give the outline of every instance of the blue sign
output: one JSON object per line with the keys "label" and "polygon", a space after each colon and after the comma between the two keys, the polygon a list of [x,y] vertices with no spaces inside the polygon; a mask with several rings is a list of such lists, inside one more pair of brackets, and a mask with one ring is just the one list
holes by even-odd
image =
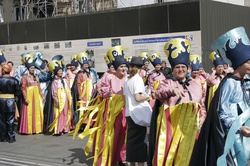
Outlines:
{"label": "blue sign", "polygon": [[165,37],[151,38],[134,39],[133,40],[133,44],[138,44],[151,43],[166,42],[170,40],[170,39],[177,38],[185,38],[185,36],[173,36],[169,37]]}
{"label": "blue sign", "polygon": [[98,46],[103,46],[103,41],[99,41],[97,42],[87,42],[87,46],[89,47]]}

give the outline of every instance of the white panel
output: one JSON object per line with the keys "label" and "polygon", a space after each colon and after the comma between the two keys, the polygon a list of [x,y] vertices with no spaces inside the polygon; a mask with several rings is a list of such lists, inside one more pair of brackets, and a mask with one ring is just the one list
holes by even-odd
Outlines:
{"label": "white panel", "polygon": [[103,58],[109,48],[111,48],[114,43],[119,43],[124,46],[125,50],[125,54],[130,55],[138,55],[142,52],[148,52],[148,54],[156,53],[156,52],[160,54],[162,60],[166,60],[168,62],[167,58],[164,52],[164,45],[169,39],[178,37],[185,38],[191,41],[192,45],[191,50],[191,54],[201,54],[201,31],[192,31],[188,32],[168,33],[161,34],[129,36],[123,37],[103,38],[84,40],[57,41],[51,42],[32,43],[7,45],[0,45],[0,49],[4,50],[5,56],[7,60],[13,61],[16,67],[21,61],[21,55],[25,52],[42,52],[44,56],[42,56],[50,62],[53,56],[59,54],[63,54],[65,64],[70,63],[70,56],[73,54],[77,54],[83,51],[92,50],[94,53],[95,67],[98,72],[105,72],[107,68],[106,64]]}

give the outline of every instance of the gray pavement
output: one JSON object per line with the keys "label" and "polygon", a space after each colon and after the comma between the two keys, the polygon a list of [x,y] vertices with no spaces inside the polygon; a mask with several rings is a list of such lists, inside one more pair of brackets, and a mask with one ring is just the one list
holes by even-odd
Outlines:
{"label": "gray pavement", "polygon": [[83,139],[76,138],[74,141],[72,135],[65,134],[61,136],[55,136],[39,134],[33,135],[22,135],[16,134],[16,142],[12,143],[4,142],[0,142],[0,166],[34,166],[32,165],[49,166],[69,165],[72,166],[85,166],[92,165],[92,159],[86,160],[91,156],[91,152],[88,156],[85,156],[84,149],[84,145],[86,144],[87,138]]}

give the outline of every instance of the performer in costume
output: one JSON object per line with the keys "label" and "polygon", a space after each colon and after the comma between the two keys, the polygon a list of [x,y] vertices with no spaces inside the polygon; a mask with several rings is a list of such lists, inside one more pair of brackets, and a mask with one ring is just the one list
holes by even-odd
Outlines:
{"label": "performer in costume", "polygon": [[106,56],[105,54],[104,59],[107,65],[108,69],[103,75],[99,81],[98,80],[96,87],[97,85],[97,92],[100,96],[101,92],[100,91],[101,89],[101,85],[103,79],[104,81],[109,74],[114,74],[116,72],[113,65],[112,64],[109,59],[107,55]]}
{"label": "performer in costume", "polygon": [[63,75],[62,66],[59,65],[57,61],[53,61],[49,63],[49,70],[54,73],[54,79],[52,80],[51,89],[52,101],[46,101],[53,105],[53,122],[50,124],[49,129],[50,132],[53,131],[53,135],[60,135],[63,133],[67,133],[69,132],[71,128],[72,112],[71,107],[72,109],[72,101],[71,94],[69,86],[69,82],[64,78],[61,76]]}
{"label": "performer in costume", "polygon": [[154,53],[150,55],[149,54],[149,59],[152,64],[153,65],[155,69],[153,71],[152,70],[148,76],[147,80],[147,84],[151,92],[151,95],[154,100],[155,98],[155,93],[154,86],[154,82],[158,80],[164,80],[166,79],[163,73],[160,71],[161,67],[161,59],[159,54],[158,53]]}
{"label": "performer in costume", "polygon": [[63,72],[63,77],[65,77],[67,70],[66,65],[64,63],[64,56],[60,54],[57,55],[52,58],[52,61],[56,61],[62,66]]}
{"label": "performer in costume", "polygon": [[94,56],[92,51],[86,51],[86,52],[88,55],[88,62],[89,66],[87,70],[85,70],[89,73],[90,73],[92,81],[93,87],[93,94],[92,99],[96,97],[97,94],[96,85],[99,79],[99,76],[95,68],[94,67]]}
{"label": "performer in costume", "polygon": [[[26,52],[26,53],[21,54],[21,61],[22,63],[18,66],[17,67],[14,73],[14,77],[20,82],[23,75],[28,73],[28,70],[25,65],[26,59],[30,57],[33,59],[36,59],[33,53]],[[40,66],[38,70],[36,67],[35,71],[35,75],[36,74],[38,75],[40,72]],[[43,65],[42,66],[43,68]]]}
{"label": "performer in costume", "polygon": [[[93,105],[91,112],[86,112],[85,115],[87,115],[84,120],[88,118],[88,123],[85,128],[84,132],[79,135],[80,138],[83,138],[89,135],[89,139],[85,149],[85,153],[88,154],[93,142],[93,152],[94,158],[93,165],[99,165],[116,166],[118,162],[125,162],[125,144],[126,126],[126,122],[124,104],[123,88],[124,82],[124,77],[126,74],[126,66],[127,62],[123,55],[125,55],[123,46],[116,46],[109,49],[107,53],[109,59],[114,67],[116,71],[114,74],[108,74],[105,79],[101,79],[101,86],[99,91],[102,100]],[[95,122],[90,129],[90,123],[94,118]]]}
{"label": "performer in costume", "polygon": [[191,72],[190,79],[192,79],[199,85],[200,85],[201,88],[203,93],[204,98],[204,100],[206,96],[207,86],[206,81],[203,76],[200,75],[200,70],[199,72],[201,65],[202,67],[202,61],[201,56],[197,54],[193,54],[192,56],[191,54],[189,58],[191,67]]}
{"label": "performer in costume", "polygon": [[71,55],[71,60],[70,67],[71,65],[70,70],[67,70],[66,74],[65,78],[66,76],[66,78],[70,83],[70,88],[72,87],[75,77],[78,72],[78,64],[79,66],[77,59],[76,60],[77,56],[78,55],[75,54]]}
{"label": "performer in costume", "polygon": [[148,53],[147,52],[143,52],[139,54],[140,58],[141,56],[143,60],[143,64],[144,64],[140,73],[140,75],[143,79],[144,83],[146,82],[147,78],[151,71],[149,68],[149,64]]}
{"label": "performer in costume", "polygon": [[[101,97],[106,98],[106,106],[103,115],[103,121],[107,123],[103,129],[104,134],[102,134],[99,146],[101,151],[102,147],[108,149],[98,157],[97,165],[117,165],[118,162],[125,162],[125,145],[126,123],[123,92],[124,78],[126,75],[126,66],[127,62],[124,56],[125,54],[123,46],[116,46],[109,49],[107,53],[108,57],[112,63],[116,71],[115,74],[109,74],[106,78],[102,80],[102,86],[100,90],[101,94]],[[105,137],[107,133],[111,138],[111,143],[108,143],[109,139]],[[109,146],[105,147],[107,142]],[[94,153],[98,155],[98,151]],[[107,154],[109,154],[107,159]]]}
{"label": "performer in costume", "polygon": [[[91,98],[93,94],[93,88],[92,79],[90,73],[87,71],[89,67],[88,60],[88,55],[86,52],[82,52],[78,54],[76,58],[77,58],[78,62],[81,66],[81,70],[79,70],[75,77],[75,79],[74,81],[71,89],[73,101],[73,114],[74,124],[77,124],[79,119],[83,114],[85,110],[84,107],[88,106],[90,104]],[[80,107],[80,110],[77,109]]]}
{"label": "performer in costume", "polygon": [[215,52],[212,52],[209,56],[209,57],[212,61],[214,65],[214,68],[212,68],[212,72],[208,77],[206,80],[208,87],[208,92],[206,98],[206,102],[207,110],[209,110],[209,108],[210,104],[215,92],[217,89],[221,81],[224,77],[224,73],[223,75],[224,69],[223,64],[225,63],[221,57]]}
{"label": "performer in costume", "polygon": [[5,64],[2,67],[2,74],[3,74],[0,78],[0,103],[1,107],[0,116],[0,142],[7,140],[10,144],[16,141],[15,137],[14,128],[14,121],[16,106],[16,101],[19,97],[21,93],[21,92],[18,80],[13,77],[10,76],[11,69],[12,69],[9,65]]}
{"label": "performer in costume", "polygon": [[206,117],[206,113],[204,101],[204,97],[202,94],[202,90],[198,84],[193,80],[187,79],[186,75],[189,62],[189,58],[191,43],[187,40],[179,38],[169,40],[165,45],[164,50],[172,67],[173,75],[173,79],[162,80],[155,83],[156,89],[155,95],[157,100],[156,106],[152,116],[150,129],[149,152],[149,165],[157,166],[160,165],[180,165],[187,166],[189,163],[193,148],[200,129]]}
{"label": "performer in costume", "polygon": [[27,57],[25,64],[28,70],[28,73],[22,76],[21,83],[21,88],[24,100],[22,106],[22,111],[20,120],[20,124],[19,133],[23,134],[27,134],[42,133],[43,131],[43,103],[45,99],[40,87],[39,77],[35,74],[35,65],[34,61],[35,60],[30,57],[28,59]]}
{"label": "performer in costume", "polygon": [[46,97],[47,91],[46,89],[48,85],[51,78],[51,74],[49,73],[47,65],[45,64],[43,58],[43,54],[40,52],[35,52],[34,54],[33,52],[34,58],[34,59],[36,70],[36,74],[38,75],[40,83],[40,86],[45,97]]}
{"label": "performer in costume", "polygon": [[2,66],[6,63],[6,59],[3,52],[2,51],[1,49],[0,52],[0,76],[2,76]]}
{"label": "performer in costume", "polygon": [[238,27],[231,30],[221,36],[213,42],[211,48],[219,54],[227,63],[231,63],[234,70],[233,74],[228,74],[221,82],[212,100],[208,114],[208,116],[201,130],[199,138],[195,146],[194,152],[192,156],[191,165],[238,165],[240,166],[247,165],[249,161],[250,151],[249,145],[250,143],[250,125],[249,120],[250,116],[249,101],[249,96],[247,90],[249,87],[249,82],[244,79],[245,74],[250,74],[250,43],[244,28],[242,27]]}

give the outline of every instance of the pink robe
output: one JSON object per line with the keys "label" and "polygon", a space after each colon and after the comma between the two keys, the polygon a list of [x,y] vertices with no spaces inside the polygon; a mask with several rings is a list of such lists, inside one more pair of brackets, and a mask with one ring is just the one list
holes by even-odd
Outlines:
{"label": "pink robe", "polygon": [[40,83],[37,75],[35,75],[36,82],[33,77],[33,76],[26,74],[22,76],[21,83],[21,88],[24,99],[25,100],[29,100],[29,104],[27,105],[23,102],[22,106],[22,110],[20,122],[20,127],[19,132],[24,134],[28,134],[39,133],[43,132],[43,122],[44,124],[43,117],[43,104],[42,100],[44,97],[42,91],[40,87]]}
{"label": "pink robe", "polygon": [[[64,80],[63,78],[64,84],[64,88],[61,79],[54,79],[52,83],[52,88],[51,86],[52,92],[52,97],[54,101],[54,114],[53,116],[56,121],[56,124],[54,128],[54,133],[57,134],[64,132],[66,132],[66,133],[70,131],[72,117],[71,112],[71,108],[72,100],[68,83],[65,78]],[[60,93],[62,95],[60,96],[59,97],[59,90],[63,92]],[[62,104],[63,105],[62,110],[60,109],[59,111],[59,104],[61,109]]]}
{"label": "pink robe", "polygon": [[[120,113],[115,117],[114,130],[114,140],[113,144],[112,161],[112,166],[116,166],[118,161],[125,161],[125,143],[126,129],[127,129],[126,125],[125,108],[123,107]],[[113,74],[107,74],[106,76],[101,79],[101,87],[99,86],[100,89],[98,90],[100,93],[101,97],[105,98],[109,98],[110,96],[110,91],[114,94],[118,94],[123,95],[123,92],[124,78],[120,79]],[[98,164],[96,165],[100,165],[101,163],[102,156],[100,155],[98,160]],[[106,119],[107,111],[105,111],[103,117],[104,122]],[[103,128],[103,132],[104,134],[105,129],[105,125]],[[107,101],[106,103],[106,109],[108,108]],[[102,139],[103,139],[104,135],[103,134]]]}
{"label": "pink robe", "polygon": [[[161,82],[157,89],[156,94],[156,99],[160,100],[163,103],[169,106],[177,105],[176,104],[178,98],[174,93],[174,88],[184,89],[182,85],[180,85],[178,81],[174,81],[170,79],[168,79],[161,81]],[[203,92],[199,85],[193,80],[191,80],[187,83],[189,83],[189,86],[187,86],[188,91],[189,91],[192,97],[192,101],[200,104],[202,108],[202,111],[200,115],[200,119],[203,123],[206,117],[206,110],[204,100],[205,102],[205,97],[203,94]],[[181,98],[181,101],[179,102],[186,102],[190,101],[189,95],[188,92],[185,92],[185,96]]]}
{"label": "pink robe", "polygon": [[71,89],[72,86],[76,75],[77,71],[78,72],[77,68],[73,73],[71,70],[67,70],[65,77],[68,81],[70,84],[69,84]]}

